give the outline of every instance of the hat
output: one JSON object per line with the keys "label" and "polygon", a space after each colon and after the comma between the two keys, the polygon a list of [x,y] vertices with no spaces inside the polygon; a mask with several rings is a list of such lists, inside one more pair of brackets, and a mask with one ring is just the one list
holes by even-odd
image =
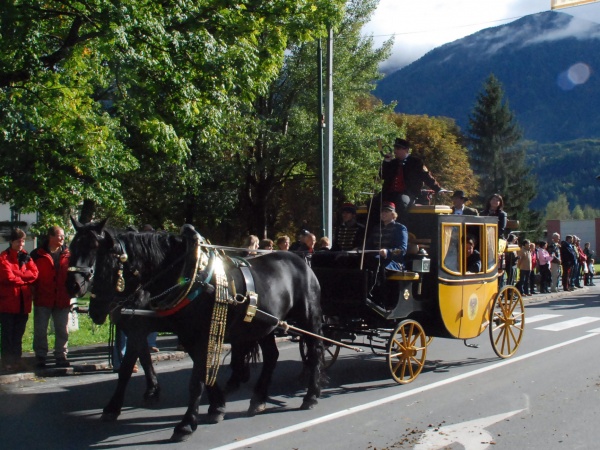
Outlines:
{"label": "hat", "polygon": [[470,199],[464,195],[464,191],[460,190],[454,191],[452,198],[460,198],[466,201]]}
{"label": "hat", "polygon": [[382,209],[382,210],[386,210],[395,211],[396,205],[395,207],[395,203],[391,202],[383,202]]}
{"label": "hat", "polygon": [[400,138],[396,138],[394,142],[394,148],[403,148],[408,149],[410,148],[410,144],[407,140]]}
{"label": "hat", "polygon": [[356,208],[354,204],[350,203],[344,203],[342,206],[341,211],[344,212],[349,212],[355,214],[356,214]]}

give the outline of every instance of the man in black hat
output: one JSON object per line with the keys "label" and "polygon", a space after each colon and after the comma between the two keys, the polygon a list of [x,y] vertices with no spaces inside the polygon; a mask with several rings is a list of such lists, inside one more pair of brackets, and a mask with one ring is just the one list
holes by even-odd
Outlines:
{"label": "man in black hat", "polygon": [[341,210],[342,221],[336,230],[333,243],[332,250],[337,251],[347,251],[362,248],[365,230],[365,226],[358,222],[356,218],[356,207],[351,203],[344,203]]}
{"label": "man in black hat", "polygon": [[470,215],[477,216],[478,212],[476,209],[465,206],[465,202],[469,200],[469,198],[465,196],[464,191],[458,190],[453,193],[452,198],[453,205],[452,210],[452,214],[463,215]]}
{"label": "man in black hat", "polygon": [[437,193],[443,190],[420,159],[410,154],[410,144],[407,140],[400,138],[396,138],[394,144],[393,155],[389,153],[385,155],[381,166],[380,175],[383,180],[382,195],[384,201],[393,202],[402,222],[405,222],[405,210],[414,203],[416,198],[420,196],[422,188],[424,184]]}

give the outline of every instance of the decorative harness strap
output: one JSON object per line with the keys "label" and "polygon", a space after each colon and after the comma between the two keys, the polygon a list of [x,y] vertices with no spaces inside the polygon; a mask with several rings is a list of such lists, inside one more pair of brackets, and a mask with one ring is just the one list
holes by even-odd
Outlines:
{"label": "decorative harness strap", "polygon": [[214,278],[216,287],[215,296],[215,301],[212,314],[207,352],[206,371],[206,375],[205,384],[212,387],[216,381],[217,376],[220,365],[220,357],[226,329],[228,304],[230,303],[228,286],[226,273],[220,257],[214,263]]}

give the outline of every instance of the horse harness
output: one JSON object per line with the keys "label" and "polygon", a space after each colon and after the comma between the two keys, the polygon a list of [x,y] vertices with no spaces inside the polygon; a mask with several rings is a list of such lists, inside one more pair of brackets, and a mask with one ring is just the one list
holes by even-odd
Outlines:
{"label": "horse harness", "polygon": [[[165,317],[173,314],[187,306],[204,291],[209,292],[214,289],[215,295],[210,327],[206,366],[206,384],[210,386],[214,385],[220,364],[220,356],[226,331],[228,307],[230,305],[238,306],[247,302],[248,306],[243,320],[248,323],[253,320],[258,309],[258,296],[248,261],[236,258],[230,258],[217,252],[210,244],[206,244],[201,235],[190,226],[184,226],[182,233],[187,243],[187,249],[182,258],[186,258],[180,279],[184,281],[151,298],[149,305],[152,311],[122,308],[121,315],[137,315]],[[125,281],[123,274],[128,258],[125,245],[118,237],[113,237],[117,244],[112,252],[118,261],[115,291],[122,293],[125,289]],[[235,284],[230,272],[236,269],[240,270],[246,290],[246,296],[236,293]],[[149,285],[153,280],[136,288],[136,292]],[[180,258],[173,263],[168,269],[180,262]],[[266,313],[262,313],[274,319],[279,323],[278,319]],[[134,276],[138,277],[137,271],[130,271]],[[229,276],[225,269],[226,264],[229,269]],[[180,291],[173,295],[168,295],[175,291]]]}

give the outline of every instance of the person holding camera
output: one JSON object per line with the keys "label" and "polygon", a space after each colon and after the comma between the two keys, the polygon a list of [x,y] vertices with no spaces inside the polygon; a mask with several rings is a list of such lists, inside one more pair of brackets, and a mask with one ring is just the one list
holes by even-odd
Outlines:
{"label": "person holding camera", "polygon": [[17,228],[12,230],[9,239],[9,247],[0,254],[0,324],[1,328],[0,337],[0,353],[2,368],[9,371],[23,369],[22,356],[22,339],[25,332],[28,316],[32,309],[32,294],[31,287],[38,276],[38,268],[29,255],[24,249],[26,234],[23,230]]}

